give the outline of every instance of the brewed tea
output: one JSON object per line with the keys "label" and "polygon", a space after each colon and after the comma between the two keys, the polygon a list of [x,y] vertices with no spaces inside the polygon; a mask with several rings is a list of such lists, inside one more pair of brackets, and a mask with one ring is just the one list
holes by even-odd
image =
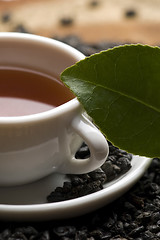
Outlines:
{"label": "brewed tea", "polygon": [[0,116],[20,116],[34,114],[50,110],[74,98],[74,96],[67,87],[64,86],[63,83],[58,80],[58,78],[41,73],[37,71],[30,70],[21,68],[17,68],[1,67],[0,70]]}

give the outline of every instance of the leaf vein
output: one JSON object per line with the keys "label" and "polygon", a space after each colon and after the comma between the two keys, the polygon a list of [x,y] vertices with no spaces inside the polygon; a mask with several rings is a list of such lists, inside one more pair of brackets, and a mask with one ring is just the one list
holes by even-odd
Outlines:
{"label": "leaf vein", "polygon": [[139,103],[159,113],[160,113],[160,109],[157,108],[152,105],[148,104],[140,99],[133,97],[135,96],[128,95],[125,93],[120,91],[114,90],[116,89],[109,88],[109,87],[98,84],[93,83],[85,80],[85,82],[89,83],[90,84],[95,86],[95,88],[97,87],[108,90],[108,91],[116,93],[120,95],[121,96],[123,96],[129,99]]}

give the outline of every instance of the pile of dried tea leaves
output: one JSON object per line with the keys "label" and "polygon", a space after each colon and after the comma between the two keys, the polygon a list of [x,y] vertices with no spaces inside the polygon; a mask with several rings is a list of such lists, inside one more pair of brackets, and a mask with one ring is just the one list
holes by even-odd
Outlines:
{"label": "pile of dried tea leaves", "polygon": [[[55,202],[68,200],[87,195],[91,193],[96,192],[102,189],[103,189],[103,184],[116,179],[128,171],[131,167],[131,163],[132,155],[128,153],[125,151],[121,150],[109,143],[109,155],[102,167],[94,171],[87,174],[75,175],[68,175],[70,181],[68,181],[64,182],[63,187],[57,187],[47,198],[48,202]],[[84,142],[82,146],[79,150],[76,155],[77,158],[82,159],[89,157],[89,150],[87,146],[86,146]]]}

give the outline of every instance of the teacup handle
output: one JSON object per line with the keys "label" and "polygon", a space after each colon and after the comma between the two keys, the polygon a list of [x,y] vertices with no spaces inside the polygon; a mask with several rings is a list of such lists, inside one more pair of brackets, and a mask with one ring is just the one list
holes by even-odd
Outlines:
{"label": "teacup handle", "polygon": [[[107,141],[103,135],[88,118],[85,117],[80,114],[80,115],[75,117],[72,121],[71,123],[71,127],[84,141],[88,146],[90,151],[90,157],[86,159],[77,159],[73,156],[71,156],[71,152],[69,157],[68,155],[68,160],[66,164],[65,163],[64,172],[66,173],[81,174],[85,173],[90,172],[100,167],[105,161],[108,155],[109,151],[109,149]],[[61,172],[63,172],[63,169],[61,169]]]}

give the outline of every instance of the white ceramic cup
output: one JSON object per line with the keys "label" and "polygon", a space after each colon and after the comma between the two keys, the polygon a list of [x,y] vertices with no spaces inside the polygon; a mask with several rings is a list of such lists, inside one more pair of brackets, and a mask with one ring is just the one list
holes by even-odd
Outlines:
{"label": "white ceramic cup", "polygon": [[[25,116],[5,117],[0,117],[0,185],[5,186],[18,185],[28,183],[44,177],[54,172],[76,174],[86,173],[94,170],[103,164],[108,154],[108,145],[106,140],[99,130],[84,116],[82,107],[77,99],[73,99],[53,109],[40,113]],[[85,56],[75,49],[65,44],[55,40],[30,34],[14,33],[0,33],[0,67],[20,67],[35,70],[55,76],[59,75],[67,67],[84,58]],[[75,158],[75,153],[80,146],[83,140],[88,144],[91,154],[88,159],[83,160]]]}

